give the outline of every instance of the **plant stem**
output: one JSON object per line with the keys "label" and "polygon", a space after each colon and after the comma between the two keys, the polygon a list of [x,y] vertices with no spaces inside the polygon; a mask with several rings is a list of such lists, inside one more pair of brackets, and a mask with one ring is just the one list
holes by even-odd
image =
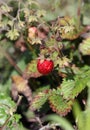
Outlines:
{"label": "plant stem", "polygon": [[20,75],[23,75],[23,72],[21,70],[16,64],[9,54],[9,53],[4,50],[3,47],[0,46],[0,51],[5,57],[9,62],[17,71]]}
{"label": "plant stem", "polygon": [[12,116],[9,116],[3,125],[0,129],[0,130],[4,130],[4,129],[6,126],[11,117]]}
{"label": "plant stem", "polygon": [[[17,107],[18,107],[23,97],[22,95],[19,95],[19,98],[17,102]],[[16,107],[16,109],[17,109],[17,108]]]}

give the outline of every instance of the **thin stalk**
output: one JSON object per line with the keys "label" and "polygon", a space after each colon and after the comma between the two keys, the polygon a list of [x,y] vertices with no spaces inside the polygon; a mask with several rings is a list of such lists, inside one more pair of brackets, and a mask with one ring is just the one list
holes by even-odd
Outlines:
{"label": "thin stalk", "polygon": [[4,129],[9,121],[11,117],[11,114],[7,119],[3,125],[0,129],[0,130],[4,130]]}

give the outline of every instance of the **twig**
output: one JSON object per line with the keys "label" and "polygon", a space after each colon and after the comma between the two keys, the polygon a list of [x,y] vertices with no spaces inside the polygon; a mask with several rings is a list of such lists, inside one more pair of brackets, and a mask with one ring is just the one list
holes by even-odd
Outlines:
{"label": "twig", "polygon": [[43,127],[41,119],[38,117],[36,117],[36,121],[39,123],[40,127]]}
{"label": "twig", "polygon": [[17,106],[18,107],[23,97],[24,96],[19,95],[19,99],[18,99],[16,107]]}
{"label": "twig", "polygon": [[12,116],[9,116],[3,125],[0,129],[0,130],[4,130],[4,129],[6,126],[11,117]]}

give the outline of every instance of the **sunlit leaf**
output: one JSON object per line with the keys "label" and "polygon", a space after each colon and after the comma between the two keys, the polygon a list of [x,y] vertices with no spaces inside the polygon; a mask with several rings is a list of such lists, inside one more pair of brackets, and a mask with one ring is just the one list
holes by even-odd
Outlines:
{"label": "sunlit leaf", "polygon": [[58,29],[60,32],[60,36],[64,39],[66,39],[73,40],[77,38],[83,33],[86,31],[86,28],[83,27],[78,25],[78,21],[75,20],[77,19],[70,17],[66,16],[64,17],[59,19],[59,23],[60,27]]}
{"label": "sunlit leaf", "polygon": [[79,46],[79,49],[82,54],[85,55],[90,55],[90,38],[88,38],[84,40],[83,41]]}
{"label": "sunlit leaf", "polygon": [[28,22],[37,22],[38,21],[36,17],[37,16],[32,15],[30,16],[29,17]]}
{"label": "sunlit leaf", "polygon": [[37,17],[42,17],[46,15],[46,11],[44,10],[38,10],[37,13]]}
{"label": "sunlit leaf", "polygon": [[11,29],[13,30],[9,30],[6,34],[6,36],[12,40],[16,40],[19,36],[19,33],[17,29]]}

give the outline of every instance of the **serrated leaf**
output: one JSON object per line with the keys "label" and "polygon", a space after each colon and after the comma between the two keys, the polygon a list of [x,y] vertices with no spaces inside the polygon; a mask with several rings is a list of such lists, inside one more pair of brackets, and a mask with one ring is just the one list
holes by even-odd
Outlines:
{"label": "serrated leaf", "polygon": [[18,27],[21,29],[25,27],[25,22],[20,20],[18,23]]}
{"label": "serrated leaf", "polygon": [[36,89],[35,93],[36,93],[48,90],[50,89],[50,85],[46,85],[42,86]]}
{"label": "serrated leaf", "polygon": [[31,16],[33,15],[29,16],[28,22],[37,22],[38,21],[36,17],[37,16]]}
{"label": "serrated leaf", "polygon": [[0,96],[0,125],[3,125],[9,116],[13,114],[14,111],[15,113],[15,110],[16,104],[12,101],[10,97],[9,97],[3,93],[1,93]]}
{"label": "serrated leaf", "polygon": [[78,97],[78,95],[87,85],[87,84],[90,80],[90,70],[84,71],[86,72],[82,71],[80,74],[76,75],[75,80],[75,86],[72,90],[71,94],[69,95],[69,99],[70,98],[74,99],[77,95]]}
{"label": "serrated leaf", "polygon": [[31,103],[31,108],[30,106],[31,110],[33,110],[40,109],[42,106],[47,100],[48,96],[48,92],[46,91],[42,91],[44,92],[40,92],[35,96],[34,97]]}
{"label": "serrated leaf", "polygon": [[5,109],[7,108],[3,107],[0,106],[0,126],[3,125],[8,117],[7,113]]}
{"label": "serrated leaf", "polygon": [[[21,115],[17,114],[13,114],[13,116],[11,116],[7,124],[7,125],[6,129],[9,130],[7,129],[13,130],[18,129],[21,117]],[[16,124],[16,125],[15,129],[13,129],[15,124]]]}
{"label": "serrated leaf", "polygon": [[42,75],[38,72],[37,67],[37,60],[32,60],[27,66],[24,73],[26,74],[24,75],[27,75],[29,77],[40,77]]}
{"label": "serrated leaf", "polygon": [[44,10],[38,10],[37,13],[37,17],[41,17],[46,15],[46,11]]}
{"label": "serrated leaf", "polygon": [[82,54],[85,55],[90,55],[90,38],[88,38],[84,40],[83,41],[79,46],[79,49]]}
{"label": "serrated leaf", "polygon": [[59,115],[64,116],[69,112],[70,112],[72,104],[73,104],[73,100],[68,100],[68,101],[63,98],[63,96],[61,96],[58,92],[58,90],[55,90],[51,91],[51,93],[49,97],[49,100],[50,106],[54,112],[58,113]]}
{"label": "serrated leaf", "polygon": [[77,72],[79,73],[75,75],[73,80],[68,79],[64,79],[59,89],[58,90],[60,89],[62,95],[64,99],[68,100],[73,99],[78,96],[81,91],[89,84],[90,78],[90,72],[89,68],[86,68],[86,70],[82,69],[80,70],[82,71]]}
{"label": "serrated leaf", "polygon": [[79,37],[82,33],[86,31],[86,28],[82,27],[83,26],[78,27],[78,21],[75,19],[67,16],[63,18],[62,17],[59,21],[59,24],[62,26],[58,28],[60,29],[58,29],[60,32],[60,36],[64,39],[74,40],[75,39]]}
{"label": "serrated leaf", "polygon": [[68,98],[70,95],[72,91],[75,86],[75,81],[73,80],[68,80],[64,79],[61,85],[61,92],[63,96],[63,98],[68,100]]}
{"label": "serrated leaf", "polygon": [[42,44],[41,40],[39,39],[41,38],[33,38],[31,43],[32,45],[37,44]]}
{"label": "serrated leaf", "polygon": [[6,34],[6,36],[12,40],[16,40],[19,36],[19,33],[17,29],[11,29],[13,30],[9,30]]}
{"label": "serrated leaf", "polygon": [[33,60],[27,65],[26,70],[26,72],[29,73],[36,72],[37,70],[37,60]]}
{"label": "serrated leaf", "polygon": [[0,104],[5,105],[9,108],[15,108],[16,104],[12,101],[10,97],[6,97],[8,96],[3,93],[1,93],[0,96]]}
{"label": "serrated leaf", "polygon": [[[75,39],[79,37],[86,29],[82,27],[78,30],[74,27],[74,28],[71,26],[67,28],[66,27],[64,28],[60,31],[61,35],[60,36],[64,39],[74,40]],[[69,31],[68,32],[68,30],[69,30]]]}

